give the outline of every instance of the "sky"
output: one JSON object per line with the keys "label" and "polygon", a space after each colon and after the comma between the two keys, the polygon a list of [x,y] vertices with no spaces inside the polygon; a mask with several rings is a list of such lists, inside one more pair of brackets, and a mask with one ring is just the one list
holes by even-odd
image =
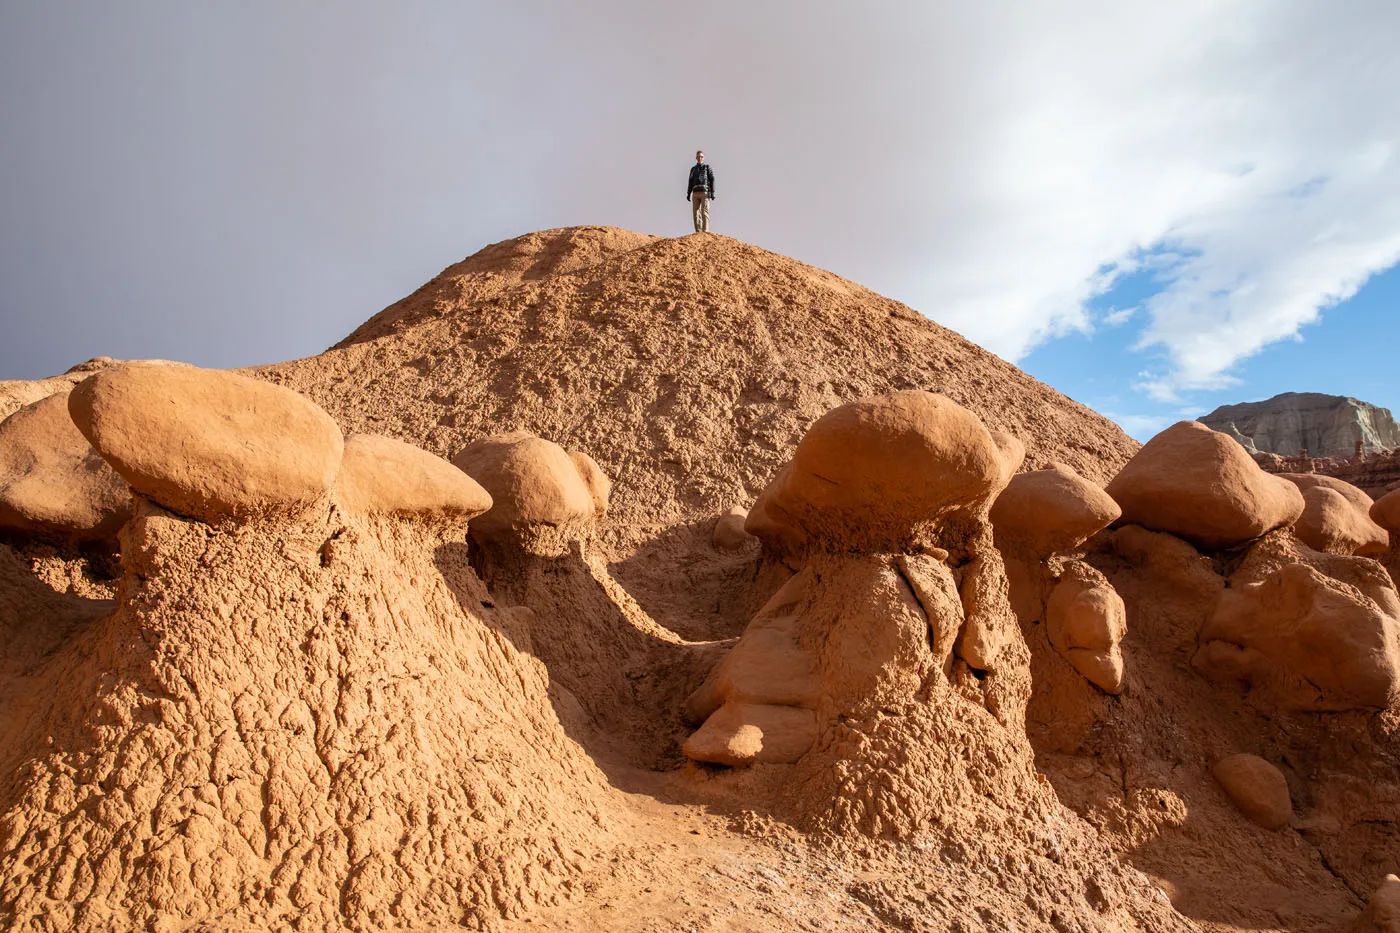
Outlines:
{"label": "sky", "polygon": [[1393,363],[1400,270],[1400,7],[1393,0],[1321,2],[941,2],[804,0],[417,2],[181,3],[8,0],[0,15],[0,379],[50,376],[92,356],[173,358],[223,368],[316,354],[450,264],[490,243],[542,228],[601,223],[670,237],[690,230],[684,177],[699,147],[717,172],[713,230],[833,271],[908,304],[1114,419],[1138,439],[1217,406],[1297,390],[1349,395],[1400,411],[1400,372]]}

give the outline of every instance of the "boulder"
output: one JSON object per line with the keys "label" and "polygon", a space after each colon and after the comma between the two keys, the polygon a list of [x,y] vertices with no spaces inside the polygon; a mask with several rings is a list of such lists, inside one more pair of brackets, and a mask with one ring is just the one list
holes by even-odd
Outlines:
{"label": "boulder", "polygon": [[128,484],[107,464],[76,427],[68,412],[67,392],[59,392],[20,409],[0,423],[0,529],[60,542],[80,544],[99,542],[116,547],[116,532],[130,515],[132,498]]}
{"label": "boulder", "polygon": [[1041,557],[1076,547],[1120,517],[1121,509],[1108,493],[1081,477],[1069,466],[1051,462],[1043,469],[1015,475],[993,504],[990,515],[999,541],[1024,543],[1032,552]]}
{"label": "boulder", "polygon": [[122,365],[103,370],[76,386],[68,398],[69,411],[79,430],[134,490],[172,512],[211,523],[263,515],[294,515],[304,511],[329,493],[340,464],[344,442],[336,423],[314,403],[290,389],[230,372],[166,363],[143,362]]}
{"label": "boulder", "polygon": [[1320,710],[1377,709],[1393,706],[1400,695],[1400,620],[1355,585],[1330,577],[1309,564],[1289,562],[1256,583],[1235,583],[1222,593],[1214,611],[1203,626],[1193,663],[1214,678],[1235,681],[1247,686],[1253,694],[1284,708]]}
{"label": "boulder", "polygon": [[1054,649],[1089,681],[1109,694],[1119,694],[1122,688],[1124,666],[1120,644],[1126,633],[1126,610],[1123,600],[1103,574],[1086,564],[1076,561],[1068,564],[1062,577],[1052,590],[1046,606],[1047,636]]}
{"label": "boulder", "polygon": [[1263,472],[1249,455],[1229,437],[1197,423],[1184,420],[1156,435],[1128,462],[1106,489],[1123,511],[1117,524],[1137,524],[1153,530],[1174,534],[1206,549],[1222,549],[1242,544],[1273,529],[1290,525],[1301,515],[1304,505],[1302,494],[1294,484]]}
{"label": "boulder", "polygon": [[744,528],[749,512],[741,507],[735,506],[716,520],[712,538],[713,545],[720,550],[736,550],[756,539]]}
{"label": "boulder", "polygon": [[345,438],[343,458],[335,486],[335,496],[340,505],[350,512],[420,517],[442,517],[455,520],[467,520],[491,509],[492,498],[477,482],[447,461],[415,446],[396,439],[375,435],[353,434]]}
{"label": "boulder", "polygon": [[1304,543],[1316,550],[1339,555],[1357,555],[1378,558],[1385,554],[1389,545],[1389,533],[1369,517],[1369,508],[1363,509],[1342,493],[1325,485],[1314,485],[1302,489],[1305,506],[1303,512],[1294,525],[1294,532]]}
{"label": "boulder", "polygon": [[525,432],[515,432],[481,439],[469,444],[451,461],[484,487],[493,503],[489,511],[473,519],[470,524],[471,533],[481,539],[510,537],[523,530],[534,527],[546,527],[569,532],[581,530],[593,522],[598,512],[595,497],[570,454],[559,445]]}
{"label": "boulder", "polygon": [[695,761],[736,767],[759,763],[789,763],[797,761],[810,748],[817,737],[817,721],[813,710],[788,706],[761,704],[726,703],[705,721],[701,728],[689,737],[683,745],[683,754]]}
{"label": "boulder", "polygon": [[1212,768],[1212,773],[1228,797],[1245,816],[1265,829],[1278,829],[1287,826],[1292,816],[1292,805],[1285,777],[1277,767],[1259,756],[1241,753],[1222,758]]}
{"label": "boulder", "polygon": [[943,396],[921,391],[901,391],[837,406],[813,424],[798,446],[791,463],[756,503],[757,522],[751,514],[747,530],[765,538],[764,520],[775,514],[811,542],[828,549],[854,552],[909,551],[916,541],[937,538],[937,528],[954,522],[979,521],[1006,480],[1006,457],[975,415]]}
{"label": "boulder", "polygon": [[1400,933],[1400,876],[1388,873],[1372,895],[1366,907],[1352,928],[1353,933]]}
{"label": "boulder", "polygon": [[612,483],[600,466],[589,454],[581,451],[568,451],[569,456],[588,490],[593,501],[596,517],[601,518],[605,516],[608,509]]}
{"label": "boulder", "polygon": [[1379,499],[1375,501],[1368,511],[1369,517],[1381,527],[1389,532],[1400,531],[1400,489],[1389,491]]}
{"label": "boulder", "polygon": [[1025,445],[1015,436],[1005,432],[994,430],[989,430],[989,434],[998,450],[1002,461],[1002,487],[1021,469],[1026,453]]}

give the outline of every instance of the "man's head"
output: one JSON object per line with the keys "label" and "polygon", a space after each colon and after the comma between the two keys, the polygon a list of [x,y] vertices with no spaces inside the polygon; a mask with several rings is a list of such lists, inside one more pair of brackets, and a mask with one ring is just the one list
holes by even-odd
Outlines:
{"label": "man's head", "polygon": [[704,151],[697,151],[695,157],[697,163],[703,163],[705,158]]}

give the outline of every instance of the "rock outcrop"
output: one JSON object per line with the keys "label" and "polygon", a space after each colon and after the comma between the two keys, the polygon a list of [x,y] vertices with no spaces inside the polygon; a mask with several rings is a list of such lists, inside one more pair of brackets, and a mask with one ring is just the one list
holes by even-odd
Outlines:
{"label": "rock outcrop", "polygon": [[1153,530],[1171,533],[1209,550],[1241,545],[1275,528],[1290,526],[1303,512],[1304,500],[1296,485],[1262,471],[1250,456],[1227,436],[1196,422],[1181,422],[1154,436],[1111,481],[1106,490],[1123,510],[1118,524],[1138,524]]}
{"label": "rock outcrop", "polygon": [[1289,392],[1261,401],[1221,406],[1199,419],[1201,423],[1236,438],[1252,453],[1257,452],[1293,456],[1305,450],[1314,457],[1348,457],[1354,454],[1358,441],[1367,454],[1400,447],[1400,428],[1389,410],[1349,397],[1310,393]]}

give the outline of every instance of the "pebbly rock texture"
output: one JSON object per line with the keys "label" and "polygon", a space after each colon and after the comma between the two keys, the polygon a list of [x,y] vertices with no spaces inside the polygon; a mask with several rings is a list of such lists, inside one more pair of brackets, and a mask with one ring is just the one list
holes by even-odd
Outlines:
{"label": "pebbly rock texture", "polygon": [[1039,558],[1074,548],[1119,518],[1122,513],[1117,503],[1103,490],[1079,476],[1073,469],[1063,464],[1052,463],[1039,470],[1016,474],[995,501],[990,514],[999,545],[1023,545]]}
{"label": "pebbly rock texture", "polygon": [[477,438],[520,429],[592,455],[617,486],[609,509],[622,523],[705,522],[735,503],[750,503],[790,457],[797,442],[819,416],[846,402],[912,387],[939,393],[975,413],[987,427],[1020,438],[1032,462],[1061,461],[1102,485],[1139,448],[1117,426],[908,307],[828,272],[725,236],[662,238],[606,227],[578,227],[534,233],[485,248],[372,319],[332,350],[315,357],[262,368],[257,374],[306,393],[335,416],[346,432],[389,434],[449,458]]}
{"label": "pebbly rock texture", "polygon": [[61,543],[98,544],[115,550],[118,530],[131,514],[132,495],[127,484],[97,453],[73,423],[68,410],[67,392],[56,393],[25,407],[0,422],[0,529],[26,537],[37,537]]}
{"label": "pebbly rock texture", "polygon": [[1047,634],[1051,645],[1088,680],[1106,693],[1116,694],[1121,691],[1125,664],[1119,647],[1127,631],[1125,604],[1105,576],[1087,564],[1075,561],[1067,564],[1062,575],[1051,591],[1046,608]]}
{"label": "pebbly rock texture", "polygon": [[335,499],[344,508],[357,514],[411,516],[427,519],[440,517],[462,522],[485,512],[492,507],[491,497],[476,481],[448,462],[403,441],[375,435],[351,435],[344,440],[344,452],[334,491]]}
{"label": "pebbly rock texture", "polygon": [[1278,829],[1287,825],[1292,817],[1292,804],[1285,778],[1275,765],[1256,755],[1241,753],[1222,758],[1212,766],[1212,773],[1230,799],[1246,817],[1266,829]]}
{"label": "pebbly rock texture", "polygon": [[1290,525],[1303,513],[1303,498],[1295,484],[1263,472],[1248,454],[1226,436],[1196,422],[1180,422],[1153,437],[1108,485],[1106,492],[1123,508],[1118,524],[1138,524],[1150,529],[1171,533],[1206,549],[1221,549],[1243,544],[1273,529]]}
{"label": "pebbly rock texture", "polygon": [[110,367],[80,383],[67,398],[73,422],[104,459],[140,494],[178,514],[213,523],[257,515],[297,515],[326,498],[339,468],[344,443],[339,429],[331,417],[299,393],[244,376],[178,364],[147,362]]}
{"label": "pebbly rock texture", "polygon": [[452,463],[483,486],[494,501],[491,509],[470,523],[472,535],[484,541],[532,541],[542,532],[552,539],[582,533],[599,515],[599,492],[605,509],[606,495],[595,477],[593,489],[580,471],[576,460],[559,445],[523,432],[515,432],[474,441],[453,458]]}
{"label": "pebbly rock texture", "polygon": [[1221,406],[1199,420],[1208,427],[1235,436],[1251,451],[1292,456],[1304,450],[1315,457],[1351,457],[1358,441],[1367,454],[1400,446],[1400,429],[1389,410],[1348,397],[1321,394],[1288,392],[1263,401]]}

